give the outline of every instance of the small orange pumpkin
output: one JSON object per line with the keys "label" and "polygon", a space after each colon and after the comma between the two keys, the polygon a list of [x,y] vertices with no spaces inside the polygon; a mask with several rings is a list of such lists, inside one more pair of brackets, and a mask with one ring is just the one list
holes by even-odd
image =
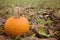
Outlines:
{"label": "small orange pumpkin", "polygon": [[[14,16],[13,16],[9,18],[8,19],[5,24],[4,29],[5,33],[10,36],[14,37],[18,35],[22,36],[27,32],[30,30],[29,20],[28,22],[27,18],[21,16],[18,18],[14,18]],[[18,11],[18,8],[14,9],[16,10],[17,9]],[[16,15],[15,15],[16,17],[18,16]],[[19,13],[14,13],[17,14]]]}

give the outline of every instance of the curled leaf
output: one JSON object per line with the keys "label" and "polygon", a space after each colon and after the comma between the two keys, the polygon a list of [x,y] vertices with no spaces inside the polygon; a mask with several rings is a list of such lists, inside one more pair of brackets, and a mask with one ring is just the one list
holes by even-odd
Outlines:
{"label": "curled leaf", "polygon": [[47,37],[50,37],[50,35],[46,33],[47,32],[43,29],[45,28],[40,27],[36,28],[38,29],[40,35]]}
{"label": "curled leaf", "polygon": [[20,40],[20,36],[18,36],[20,35],[16,36],[13,40]]}
{"label": "curled leaf", "polygon": [[37,22],[41,24],[45,24],[46,22],[42,19],[38,18],[40,19],[37,19]]}

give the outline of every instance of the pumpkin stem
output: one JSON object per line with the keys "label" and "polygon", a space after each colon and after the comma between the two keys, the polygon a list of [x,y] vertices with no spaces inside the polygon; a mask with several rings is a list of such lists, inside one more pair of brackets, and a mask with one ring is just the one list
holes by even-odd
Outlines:
{"label": "pumpkin stem", "polygon": [[15,6],[17,7],[14,7],[14,18],[16,18],[16,19],[20,17],[20,14],[21,10],[19,6]]}

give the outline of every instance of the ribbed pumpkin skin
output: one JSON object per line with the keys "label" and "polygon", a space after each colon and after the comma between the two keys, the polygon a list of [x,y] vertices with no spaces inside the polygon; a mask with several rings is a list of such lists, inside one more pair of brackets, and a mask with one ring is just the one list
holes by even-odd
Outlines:
{"label": "ribbed pumpkin skin", "polygon": [[14,19],[14,17],[10,17],[6,22],[4,28],[4,30],[7,35],[15,37],[15,36],[20,35],[20,36],[24,35],[24,33],[29,31],[30,29],[29,21],[24,17],[21,17],[17,19]]}

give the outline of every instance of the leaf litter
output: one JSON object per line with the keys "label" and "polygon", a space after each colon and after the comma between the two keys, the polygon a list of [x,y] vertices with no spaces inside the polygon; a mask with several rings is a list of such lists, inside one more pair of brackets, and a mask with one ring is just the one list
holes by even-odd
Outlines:
{"label": "leaf litter", "polygon": [[[18,36],[15,38],[13,40],[57,40],[56,38],[59,38],[59,35],[56,34],[60,34],[60,33],[57,33],[60,32],[60,21],[59,21],[60,20],[60,16],[59,15],[60,15],[60,9],[43,8],[43,9],[37,10],[37,8],[33,7],[26,8],[23,10],[21,15],[24,15],[30,21],[30,25],[31,25],[31,30],[33,33],[32,34],[29,34],[29,36],[22,37],[22,38]],[[1,17],[0,17],[0,40],[5,40],[6,39],[6,40],[12,40],[10,37],[4,36],[4,34],[3,34],[4,32],[3,32],[3,27],[5,22],[6,22],[7,19],[7,16],[6,16],[7,14],[10,15],[9,11],[7,12],[6,10],[4,14],[1,13],[0,15]],[[13,12],[10,12],[13,13]],[[48,30],[46,31],[46,30]],[[49,31],[47,32],[47,31]],[[56,32],[56,31],[58,31]],[[49,34],[51,34],[49,35]],[[39,36],[41,36],[39,37]],[[41,38],[43,38],[41,39]],[[57,11],[58,10],[58,11]],[[4,11],[3,12],[4,12]],[[20,38],[21,38],[21,39]]]}

